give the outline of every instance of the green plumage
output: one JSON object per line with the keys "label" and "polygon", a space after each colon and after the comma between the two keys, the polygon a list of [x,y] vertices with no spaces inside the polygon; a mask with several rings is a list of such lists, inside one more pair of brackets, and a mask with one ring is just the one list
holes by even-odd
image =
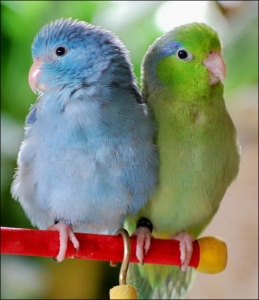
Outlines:
{"label": "green plumage", "polygon": [[[152,45],[143,59],[142,68],[142,94],[154,116],[158,127],[156,139],[160,156],[160,168],[159,183],[155,193],[146,206],[133,218],[128,218],[127,227],[131,233],[135,230],[136,222],[140,217],[147,217],[153,224],[153,237],[170,238],[181,232],[188,232],[196,238],[209,223],[217,211],[227,188],[237,175],[239,166],[239,149],[235,127],[227,111],[223,97],[223,85],[220,81],[215,84],[209,85],[209,73],[203,62],[207,59],[209,53],[220,53],[221,46],[217,33],[205,24],[191,23],[174,29],[160,38]],[[129,272],[129,280],[139,281],[139,291],[146,299],[152,297],[153,290],[160,291],[165,290],[170,281],[174,282],[171,286],[173,290],[164,295],[165,299],[183,297],[188,289],[188,285],[192,276],[189,267],[186,274],[175,267],[146,265],[142,266],[132,265]],[[189,56],[186,60],[179,59],[177,52],[180,48],[187,51]],[[154,298],[159,294],[153,294]]]}

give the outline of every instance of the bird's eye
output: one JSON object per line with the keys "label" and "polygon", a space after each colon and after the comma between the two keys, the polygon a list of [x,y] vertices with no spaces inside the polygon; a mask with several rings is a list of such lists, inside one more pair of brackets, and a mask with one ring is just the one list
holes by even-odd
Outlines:
{"label": "bird's eye", "polygon": [[179,49],[176,54],[179,59],[182,60],[191,60],[192,57],[190,53],[184,49]]}
{"label": "bird's eye", "polygon": [[63,56],[67,53],[67,49],[65,47],[61,46],[60,46],[56,48],[55,53],[57,56]]}

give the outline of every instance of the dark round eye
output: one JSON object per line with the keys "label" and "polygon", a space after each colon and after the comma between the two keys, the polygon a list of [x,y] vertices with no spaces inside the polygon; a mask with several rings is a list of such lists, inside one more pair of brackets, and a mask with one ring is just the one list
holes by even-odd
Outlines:
{"label": "dark round eye", "polygon": [[66,54],[67,50],[65,47],[61,46],[60,46],[56,48],[55,52],[57,56],[62,56]]}
{"label": "dark round eye", "polygon": [[177,54],[180,59],[186,59],[188,57],[188,53],[184,50],[179,50]]}
{"label": "dark round eye", "polygon": [[179,59],[184,60],[190,60],[192,58],[190,54],[184,49],[179,49],[176,54]]}

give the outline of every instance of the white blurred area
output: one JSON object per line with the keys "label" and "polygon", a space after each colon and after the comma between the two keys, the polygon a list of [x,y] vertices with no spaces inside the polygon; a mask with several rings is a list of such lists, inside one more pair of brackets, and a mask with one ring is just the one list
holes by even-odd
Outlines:
{"label": "white blurred area", "polygon": [[[157,6],[157,11],[154,17],[157,26],[161,31],[161,33],[167,32],[175,27],[192,22],[203,22],[212,27],[218,32],[222,39],[228,41],[228,39],[234,32],[229,21],[218,9],[216,1],[109,1],[114,4],[111,8],[97,13],[94,19],[96,23],[102,25],[108,29],[116,31],[125,30],[127,23],[130,23],[146,16],[153,8]],[[257,15],[258,7],[258,1],[218,1],[223,9],[236,12],[235,16],[232,21],[235,22],[235,17],[239,15],[240,12],[245,15],[238,27],[242,28],[251,17]]]}
{"label": "white blurred area", "polygon": [[49,278],[47,270],[44,266],[35,264],[34,261],[29,258],[25,258],[21,259],[22,257],[5,255],[1,257],[1,299],[26,299],[21,295],[27,295],[28,299],[37,299],[38,294],[44,294],[44,289],[46,289],[49,284]]}
{"label": "white blurred area", "polygon": [[206,16],[208,7],[208,1],[168,1],[163,4],[157,12],[156,17],[156,22],[159,28],[160,28],[164,31],[168,31],[175,27],[188,23],[193,22],[206,22],[207,20]]}
{"label": "white blurred area", "polygon": [[[229,27],[228,21],[224,15],[217,9],[217,5],[215,1],[165,1],[165,3],[161,6],[157,12],[156,17],[156,22],[158,26],[161,30],[166,31],[173,29],[173,28],[187,23],[196,22],[203,22],[221,31],[220,34],[224,34]],[[223,8],[228,10],[232,10],[247,9],[249,13],[253,13],[253,10],[246,5],[245,1],[218,1]],[[258,2],[256,1],[248,1],[251,2]]]}

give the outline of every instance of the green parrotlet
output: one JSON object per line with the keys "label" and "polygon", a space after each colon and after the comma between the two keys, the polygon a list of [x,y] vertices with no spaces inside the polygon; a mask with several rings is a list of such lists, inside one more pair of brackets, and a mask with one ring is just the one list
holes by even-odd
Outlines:
{"label": "green parrotlet", "polygon": [[148,228],[141,226],[135,231],[137,222],[144,218],[148,219],[153,225],[152,235],[157,238],[179,239],[182,267],[164,266],[148,264],[131,264],[128,273],[128,283],[136,285],[139,298],[150,299],[169,299],[185,297],[193,277],[193,268],[188,267],[192,253],[192,243],[210,222],[217,211],[221,201],[228,187],[238,174],[240,158],[240,148],[238,142],[236,129],[227,110],[223,96],[224,88],[223,81],[226,74],[226,67],[221,52],[221,44],[218,34],[210,27],[202,23],[191,23],[176,28],[168,32],[154,42],[145,55],[142,64],[142,96],[152,112],[157,125],[156,142],[158,146],[160,158],[160,168],[158,185],[155,192],[142,210],[138,213],[137,217],[129,217],[125,224],[130,233],[137,235],[137,257],[141,263],[149,248],[151,240],[151,233]]}

